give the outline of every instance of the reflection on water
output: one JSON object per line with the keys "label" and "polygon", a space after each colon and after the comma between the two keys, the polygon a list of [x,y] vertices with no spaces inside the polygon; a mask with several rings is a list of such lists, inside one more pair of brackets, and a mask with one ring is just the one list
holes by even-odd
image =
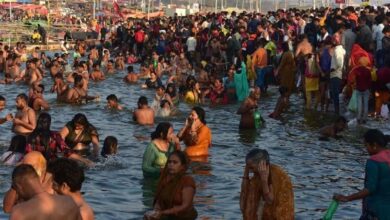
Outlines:
{"label": "reflection on water", "polygon": [[[338,192],[350,193],[363,186],[364,165],[367,155],[360,140],[365,128],[357,127],[350,128],[341,140],[319,141],[317,133],[319,128],[332,122],[334,118],[311,111],[303,111],[303,104],[301,98],[294,95],[291,101],[292,105],[281,122],[267,117],[274,109],[277,93],[276,88],[271,88],[269,97],[263,98],[260,103],[262,114],[266,122],[265,127],[258,131],[238,131],[239,115],[235,114],[239,104],[222,107],[211,107],[205,106],[207,123],[212,130],[213,142],[207,162],[192,162],[189,173],[194,176],[197,184],[195,203],[200,219],[240,219],[239,195],[245,155],[251,148],[258,147],[266,149],[270,152],[272,162],[282,165],[292,178],[294,184],[296,219],[317,219],[321,218],[331,199],[333,193]],[[131,109],[136,108],[137,99],[141,94],[147,96],[151,102],[154,91],[141,90],[139,85],[125,85],[121,80],[125,73],[108,76],[105,82],[90,84],[90,94],[101,94],[102,102],[93,102],[86,105],[72,106],[56,103],[54,94],[44,94],[53,108],[49,111],[52,116],[53,129],[59,130],[78,112],[85,113],[92,124],[98,128],[101,143],[107,135],[114,135],[119,139],[118,157],[113,161],[98,162],[95,168],[86,171],[86,179],[82,190],[86,199],[94,208],[97,219],[141,219],[144,212],[152,208],[154,190],[156,183],[143,179],[141,167],[143,153],[154,127],[140,127],[132,122]],[[357,219],[360,212],[361,201],[341,204],[334,219]],[[0,85],[1,94],[7,97],[7,111],[15,112],[14,99],[18,93],[28,90],[23,85]],[[122,113],[105,109],[105,96],[115,93],[126,108]],[[178,108],[182,114],[170,118],[176,133],[183,125],[191,106],[181,103]],[[10,132],[11,124],[7,123],[0,126],[0,148],[2,153],[7,149],[12,133]],[[1,197],[10,185],[10,176],[12,168],[0,166],[0,185]],[[385,122],[375,122],[368,125],[372,127],[387,128]],[[51,83],[48,78],[44,82],[48,89]],[[164,118],[158,118],[156,123],[168,120]],[[0,214],[0,219],[6,218],[6,214]]]}

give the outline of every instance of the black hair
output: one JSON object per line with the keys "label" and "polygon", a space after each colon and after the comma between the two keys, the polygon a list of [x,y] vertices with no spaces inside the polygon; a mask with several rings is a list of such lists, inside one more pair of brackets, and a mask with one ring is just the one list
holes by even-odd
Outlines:
{"label": "black hair", "polygon": [[167,137],[169,129],[170,128],[173,126],[168,122],[162,122],[158,124],[154,132],[152,132],[151,137],[152,140],[159,138],[166,140],[167,140],[168,137]]}
{"label": "black hair", "polygon": [[346,118],[342,116],[339,116],[336,121],[336,123],[342,123],[346,124],[347,122]]}
{"label": "black hair", "polygon": [[58,158],[58,159],[48,163],[48,172],[52,173],[53,177],[53,179],[57,184],[61,185],[65,182],[69,187],[71,192],[81,191],[82,184],[85,178],[83,168],[74,160],[73,160],[66,158]]}
{"label": "black hair", "polygon": [[103,147],[101,152],[101,156],[106,157],[109,155],[116,154],[118,142],[117,138],[113,136],[107,136],[104,141]]}
{"label": "black hair", "polygon": [[1,95],[0,96],[0,101],[6,101],[5,97]]}
{"label": "black hair", "polygon": [[191,109],[194,111],[195,111],[198,116],[199,120],[204,124],[206,124],[207,123],[205,119],[205,113],[204,109],[198,106],[195,107]]}
{"label": "black hair", "polygon": [[369,129],[364,135],[364,141],[369,144],[376,144],[380,146],[381,147],[385,148],[387,144],[388,140],[386,137],[380,130],[376,129]]}
{"label": "black hair", "polygon": [[[176,97],[176,88],[174,83],[169,83],[168,85],[167,83],[166,89],[166,93],[168,93],[172,98],[175,97]],[[170,88],[172,88],[172,91],[169,91]]]}
{"label": "black hair", "polygon": [[133,66],[129,66],[128,65],[127,70],[129,73],[134,71],[134,70]]}
{"label": "black hair", "polygon": [[83,78],[81,75],[76,74],[74,77],[74,85],[77,85],[82,82]]}
{"label": "black hair", "polygon": [[19,94],[18,93],[17,98],[22,99],[27,103],[28,101],[28,96],[24,93],[20,93],[22,94]]}
{"label": "black hair", "polygon": [[17,135],[13,137],[12,137],[10,145],[8,149],[8,151],[16,152],[20,153],[25,154],[26,142],[26,137],[22,135]]}
{"label": "black hair", "polygon": [[111,100],[117,102],[118,102],[118,99],[115,94],[111,94],[109,95],[108,95],[106,99],[107,101]]}
{"label": "black hair", "polygon": [[270,159],[268,151],[264,149],[253,149],[247,154],[245,159],[246,163],[251,162],[258,163],[262,160],[265,160],[267,164],[270,164]]}
{"label": "black hair", "polygon": [[15,167],[12,173],[12,180],[13,184],[19,179],[28,177],[39,178],[37,173],[35,169],[31,165],[27,164],[22,164]]}
{"label": "black hair", "polygon": [[160,106],[162,109],[167,102],[170,106],[170,103],[166,100],[165,99],[160,102]]}
{"label": "black hair", "polygon": [[281,87],[280,85],[279,90],[280,95],[283,95],[288,92],[288,89],[286,87],[282,86]]}
{"label": "black hair", "polygon": [[49,144],[50,144],[51,133],[50,129],[51,125],[51,115],[45,112],[42,112],[39,116],[37,120],[37,124],[35,128],[31,134],[27,137],[27,143],[31,144],[33,146],[37,145],[42,146],[45,148],[44,152],[40,151],[47,160],[50,160],[51,152]]}
{"label": "black hair", "polygon": [[174,155],[178,157],[181,163],[185,168],[186,169],[188,168],[189,164],[189,160],[185,152],[178,150],[173,151],[171,154],[170,154],[168,158],[169,158]]}
{"label": "black hair", "polygon": [[138,100],[138,104],[141,105],[148,105],[148,101],[146,97],[145,96],[141,96]]}

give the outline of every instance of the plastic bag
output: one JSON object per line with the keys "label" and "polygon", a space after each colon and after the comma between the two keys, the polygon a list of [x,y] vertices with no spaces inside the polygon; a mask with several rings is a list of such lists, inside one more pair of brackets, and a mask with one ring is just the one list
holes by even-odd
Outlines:
{"label": "plastic bag", "polygon": [[381,114],[380,112],[381,117],[385,118],[386,119],[390,118],[389,117],[389,109],[387,105],[385,104],[383,104],[381,108]]}
{"label": "plastic bag", "polygon": [[354,90],[348,105],[348,110],[352,112],[357,112],[358,105],[356,91]]}

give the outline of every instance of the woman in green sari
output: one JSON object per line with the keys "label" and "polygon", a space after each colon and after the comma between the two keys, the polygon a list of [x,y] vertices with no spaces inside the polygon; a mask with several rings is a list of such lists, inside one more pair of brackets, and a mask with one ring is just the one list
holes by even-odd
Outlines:
{"label": "woman in green sari", "polygon": [[180,144],[178,139],[173,132],[173,128],[171,124],[167,122],[159,123],[155,131],[151,135],[152,142],[148,145],[144,152],[143,159],[142,168],[144,177],[156,177],[160,176],[161,170],[164,168],[167,161],[167,156],[175,150],[180,150]]}

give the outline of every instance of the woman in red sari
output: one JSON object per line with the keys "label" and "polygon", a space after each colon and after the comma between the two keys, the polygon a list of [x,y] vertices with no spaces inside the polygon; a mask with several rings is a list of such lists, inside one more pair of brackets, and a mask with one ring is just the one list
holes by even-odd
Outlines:
{"label": "woman in red sari", "polygon": [[195,182],[193,178],[186,174],[188,167],[188,160],[185,154],[181,151],[175,151],[169,156],[167,164],[161,176],[157,188],[157,190],[154,202],[154,210],[146,213],[144,219],[179,220],[193,220],[197,218],[197,212],[193,205],[193,200],[196,190]]}

